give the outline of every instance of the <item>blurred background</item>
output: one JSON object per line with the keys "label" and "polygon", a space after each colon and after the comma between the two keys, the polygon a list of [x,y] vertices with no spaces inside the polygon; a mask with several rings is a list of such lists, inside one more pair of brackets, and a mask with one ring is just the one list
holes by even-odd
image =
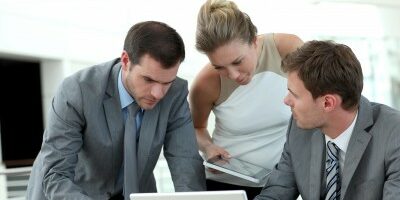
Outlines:
{"label": "blurred background", "polygon": [[[31,165],[41,145],[43,131],[47,120],[47,113],[53,96],[62,79],[79,70],[120,56],[125,36],[130,27],[137,22],[148,20],[154,20],[166,22],[180,33],[186,45],[186,58],[177,75],[188,80],[190,85],[197,72],[208,62],[206,56],[196,51],[194,46],[197,11],[205,1],[201,0],[147,0],[143,1],[129,0],[0,0],[0,86],[1,90],[0,113],[1,148],[0,161],[0,199],[23,199]],[[363,95],[371,100],[400,109],[400,0],[234,0],[242,10],[249,15],[261,34],[271,32],[295,33],[305,41],[316,39],[328,39],[345,44],[352,48],[362,64],[365,79]],[[161,156],[155,172],[159,192],[169,192],[174,190],[165,160]],[[209,127],[211,133],[215,121],[211,116]]]}

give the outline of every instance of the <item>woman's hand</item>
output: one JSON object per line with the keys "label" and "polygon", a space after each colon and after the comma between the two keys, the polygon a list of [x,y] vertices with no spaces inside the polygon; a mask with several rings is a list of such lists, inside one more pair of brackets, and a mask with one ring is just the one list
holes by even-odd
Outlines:
{"label": "woman's hand", "polygon": [[[224,159],[229,159],[231,156],[225,149],[219,146],[212,143],[203,148],[206,150],[204,152],[207,160],[216,157],[220,157]],[[208,168],[207,170],[214,174],[221,173],[223,173],[219,171],[214,169]]]}

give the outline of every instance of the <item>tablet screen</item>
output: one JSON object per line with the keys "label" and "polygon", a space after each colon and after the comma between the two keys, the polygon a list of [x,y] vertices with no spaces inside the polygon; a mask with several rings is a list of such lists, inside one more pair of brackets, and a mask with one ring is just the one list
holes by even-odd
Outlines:
{"label": "tablet screen", "polygon": [[[250,177],[252,177],[251,181],[256,182],[258,182],[269,174],[271,170],[269,170],[254,164],[236,158],[224,159],[220,157],[216,157],[208,160],[204,163],[207,167],[213,168],[233,175],[237,175],[236,173]],[[243,178],[245,177],[242,176],[238,176]],[[230,172],[234,172],[235,173],[230,173]],[[244,179],[251,180],[246,178]]]}

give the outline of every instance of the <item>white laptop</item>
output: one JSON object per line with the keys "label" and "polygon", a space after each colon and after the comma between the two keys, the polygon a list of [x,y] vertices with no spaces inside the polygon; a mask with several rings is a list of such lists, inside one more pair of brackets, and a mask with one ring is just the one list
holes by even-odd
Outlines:
{"label": "white laptop", "polygon": [[213,191],[191,192],[185,192],[163,193],[134,193],[130,194],[130,200],[247,200],[247,197],[245,191],[241,190],[229,190],[225,191]]}

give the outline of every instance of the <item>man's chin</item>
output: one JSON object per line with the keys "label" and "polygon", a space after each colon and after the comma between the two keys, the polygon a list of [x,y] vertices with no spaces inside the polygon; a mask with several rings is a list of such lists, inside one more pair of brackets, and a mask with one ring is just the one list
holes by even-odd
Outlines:
{"label": "man's chin", "polygon": [[144,110],[150,110],[154,108],[157,104],[159,102],[154,102],[156,103],[143,103],[139,106]]}
{"label": "man's chin", "polygon": [[294,117],[294,119],[296,122],[297,127],[304,129],[305,128],[304,124],[299,121],[299,120]]}
{"label": "man's chin", "polygon": [[302,129],[314,129],[315,127],[310,126],[300,123],[298,122],[300,121],[296,121],[297,128],[298,127]]}

